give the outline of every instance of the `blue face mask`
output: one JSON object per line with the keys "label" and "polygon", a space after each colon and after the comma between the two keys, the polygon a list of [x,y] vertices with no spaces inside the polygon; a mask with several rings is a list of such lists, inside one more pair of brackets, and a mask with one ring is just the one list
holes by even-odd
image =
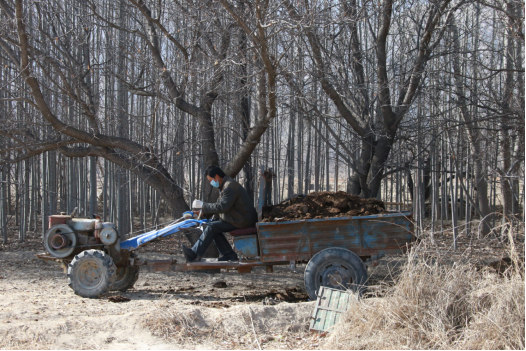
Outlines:
{"label": "blue face mask", "polygon": [[212,180],[210,183],[213,187],[218,188],[219,186],[219,182],[215,180]]}

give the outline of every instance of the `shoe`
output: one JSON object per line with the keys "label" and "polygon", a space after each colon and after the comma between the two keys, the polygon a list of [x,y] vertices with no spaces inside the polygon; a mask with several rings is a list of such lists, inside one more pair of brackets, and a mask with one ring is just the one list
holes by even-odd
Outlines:
{"label": "shoe", "polygon": [[234,261],[238,261],[239,260],[237,255],[235,252],[231,252],[219,258],[218,257],[218,262]]}
{"label": "shoe", "polygon": [[197,259],[198,258],[196,253],[190,248],[189,248],[184,245],[182,245],[183,253],[186,259],[187,263],[196,261]]}

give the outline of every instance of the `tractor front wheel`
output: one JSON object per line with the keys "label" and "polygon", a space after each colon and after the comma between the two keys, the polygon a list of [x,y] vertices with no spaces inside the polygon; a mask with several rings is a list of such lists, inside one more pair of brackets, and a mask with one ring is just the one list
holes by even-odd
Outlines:
{"label": "tractor front wheel", "polygon": [[98,250],[86,250],[75,256],[69,265],[67,274],[69,287],[79,296],[90,298],[95,298],[111,290],[114,284],[116,276],[116,268],[111,257],[102,251]]}

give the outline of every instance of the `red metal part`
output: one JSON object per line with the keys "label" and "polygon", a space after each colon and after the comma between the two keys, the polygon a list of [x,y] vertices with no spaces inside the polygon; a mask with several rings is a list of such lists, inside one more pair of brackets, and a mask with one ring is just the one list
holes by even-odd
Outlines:
{"label": "red metal part", "polygon": [[100,216],[97,216],[97,221],[95,224],[94,236],[100,243],[100,234],[103,228],[103,224],[100,218]]}
{"label": "red metal part", "polygon": [[67,215],[51,215],[53,216],[49,216],[49,228],[51,228],[53,226],[60,224],[66,224],[67,219],[71,219],[71,216]]}
{"label": "red metal part", "polygon": [[56,250],[58,250],[64,248],[68,243],[68,239],[65,235],[58,233],[51,238],[51,242],[50,243],[52,247]]}
{"label": "red metal part", "polygon": [[257,234],[257,228],[255,227],[250,227],[252,228],[237,229],[229,232],[230,235],[234,237],[240,236],[244,236],[253,234]]}

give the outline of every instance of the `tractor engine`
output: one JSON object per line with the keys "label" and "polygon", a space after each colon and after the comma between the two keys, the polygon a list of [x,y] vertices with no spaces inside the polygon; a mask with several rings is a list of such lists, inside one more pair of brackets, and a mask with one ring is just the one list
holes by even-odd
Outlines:
{"label": "tractor engine", "polygon": [[63,214],[49,216],[49,229],[44,236],[44,245],[48,253],[57,258],[69,258],[83,251],[93,249],[103,250],[104,246],[113,246],[119,240],[119,235],[113,223],[103,222],[98,217],[94,219],[86,218],[74,218],[74,213],[69,215]]}
{"label": "tractor engine", "polygon": [[129,257],[137,257],[127,249],[121,249],[121,240],[125,239],[117,231],[114,223],[104,222],[96,215],[91,218],[75,218],[76,208],[71,215],[62,214],[49,216],[49,229],[44,235],[43,240],[46,250],[53,258],[46,255],[40,255],[42,259],[61,261],[67,271],[68,284],[76,294],[85,297],[93,298],[112,290],[125,291],[133,286],[139,277],[139,267],[129,266]]}

